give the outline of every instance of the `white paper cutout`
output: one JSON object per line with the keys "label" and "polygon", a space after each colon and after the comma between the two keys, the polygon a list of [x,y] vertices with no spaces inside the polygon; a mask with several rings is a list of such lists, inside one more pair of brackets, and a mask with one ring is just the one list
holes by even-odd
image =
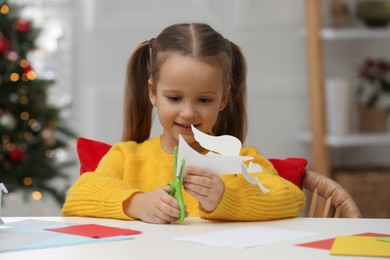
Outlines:
{"label": "white paper cutout", "polygon": [[173,238],[173,240],[178,241],[190,242],[204,244],[214,246],[232,247],[244,249],[250,247],[266,245],[299,239],[307,237],[320,235],[320,233],[316,232],[294,230],[259,226],[242,226],[244,227],[233,228],[200,234],[184,236]]}
{"label": "white paper cutout", "polygon": [[242,146],[240,140],[233,136],[228,135],[218,136],[213,136],[205,134],[192,125],[191,124],[192,131],[196,140],[201,144],[203,148],[223,155],[231,156],[235,156],[239,155]]}
{"label": "white paper cutout", "polygon": [[249,173],[259,172],[263,171],[260,165],[250,162],[247,169],[243,163],[245,161],[252,160],[254,157],[246,156],[240,156],[239,154],[242,146],[240,141],[235,137],[227,135],[221,136],[212,136],[205,134],[192,126],[195,140],[204,148],[211,151],[205,155],[199,153],[192,148],[188,144],[180,134],[179,139],[177,161],[176,175],[178,175],[181,167],[181,162],[184,157],[187,166],[189,165],[210,170],[215,174],[243,174],[246,180],[253,185],[258,185],[264,194],[270,192],[258,179],[249,175]]}
{"label": "white paper cutout", "polygon": [[0,183],[0,224],[4,224],[3,220],[1,218],[1,210],[2,204],[1,206],[2,198],[2,193],[5,192],[3,193],[8,193],[8,191],[3,183]]}
{"label": "white paper cutout", "polygon": [[[252,177],[252,176],[248,174],[247,170],[244,164],[241,164],[242,171],[245,179],[250,183],[254,185],[258,185],[262,192],[264,193],[268,193],[270,190],[265,187],[260,181],[257,177]],[[252,163],[251,161],[250,163]]]}

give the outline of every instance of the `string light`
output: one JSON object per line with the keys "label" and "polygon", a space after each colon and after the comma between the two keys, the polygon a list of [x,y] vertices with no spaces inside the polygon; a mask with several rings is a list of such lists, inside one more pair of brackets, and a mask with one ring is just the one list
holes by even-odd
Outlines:
{"label": "string light", "polygon": [[37,191],[35,191],[32,193],[32,197],[33,199],[38,201],[41,200],[42,196],[41,192]]}
{"label": "string light", "polygon": [[24,154],[27,150],[27,145],[25,144],[19,144],[18,147],[19,151],[23,152]]}
{"label": "string light", "polygon": [[6,145],[6,149],[9,151],[11,151],[15,149],[15,145],[13,143],[9,143]]}
{"label": "string light", "polygon": [[29,141],[33,139],[33,134],[31,132],[27,131],[23,134],[25,140]]}
{"label": "string light", "polygon": [[45,156],[48,158],[53,158],[54,156],[54,151],[50,149],[49,149],[45,152]]}
{"label": "string light", "polygon": [[20,118],[25,121],[28,120],[30,116],[28,112],[24,111],[26,112],[22,112],[20,115]]}
{"label": "string light", "polygon": [[21,96],[19,100],[19,102],[23,105],[24,105],[28,104],[29,100],[28,97],[24,96]]}
{"label": "string light", "polygon": [[10,80],[14,82],[18,81],[20,77],[19,74],[14,72],[15,73],[11,73],[10,76]]}
{"label": "string light", "polygon": [[28,75],[24,73],[23,75],[22,73],[22,81],[26,82],[27,81],[29,80],[27,76]]}
{"label": "string light", "polygon": [[3,4],[0,9],[0,13],[4,14],[4,15],[8,13],[9,11],[9,7],[5,4]]}
{"label": "string light", "polygon": [[31,119],[28,121],[28,125],[32,128],[36,128],[38,125],[39,124],[37,120],[35,119]]}
{"label": "string light", "polygon": [[31,177],[25,177],[23,180],[23,182],[25,186],[29,186],[32,185],[33,180],[32,179]]}
{"label": "string light", "polygon": [[27,72],[27,74],[26,75],[29,80],[35,80],[36,78],[36,73],[35,72],[31,70],[32,71]]}
{"label": "string light", "polygon": [[3,135],[2,138],[2,143],[5,145],[9,143],[10,141],[10,139],[8,135]]}
{"label": "string light", "polygon": [[10,51],[7,57],[8,59],[9,60],[13,62],[17,60],[19,56],[17,52],[14,51]]}
{"label": "string light", "polygon": [[20,64],[19,64],[21,68],[25,68],[24,69],[28,67],[29,65],[29,64],[28,60],[24,59],[23,58],[20,62]]}

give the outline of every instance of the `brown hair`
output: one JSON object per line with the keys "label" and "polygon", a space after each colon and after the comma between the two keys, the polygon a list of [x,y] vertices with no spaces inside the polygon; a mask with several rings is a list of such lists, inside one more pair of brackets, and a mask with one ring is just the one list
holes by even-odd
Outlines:
{"label": "brown hair", "polygon": [[150,136],[152,124],[152,111],[153,107],[149,99],[148,88],[148,79],[151,78],[157,81],[159,74],[159,70],[169,53],[179,53],[184,55],[198,58],[206,62],[215,62],[221,66],[225,73],[224,81],[228,97],[228,101],[226,106],[219,114],[217,121],[212,130],[215,135],[222,135],[226,134],[234,136],[244,142],[247,130],[246,97],[246,61],[239,47],[235,44],[229,41],[207,24],[195,23],[189,24],[175,24],[168,27],[161,32],[156,38],[149,41],[142,42],[134,51],[130,57],[128,63],[125,87],[124,116],[124,121],[122,139],[124,141],[132,140],[139,143],[147,140]]}

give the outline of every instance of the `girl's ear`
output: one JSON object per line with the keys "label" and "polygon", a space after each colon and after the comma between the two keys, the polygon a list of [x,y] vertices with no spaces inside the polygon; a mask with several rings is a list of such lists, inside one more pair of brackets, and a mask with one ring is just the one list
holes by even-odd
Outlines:
{"label": "girl's ear", "polygon": [[157,92],[156,87],[152,79],[149,79],[148,82],[149,98],[153,106],[157,106]]}
{"label": "girl's ear", "polygon": [[228,91],[223,97],[223,99],[222,99],[220,104],[219,111],[222,111],[226,106],[227,105],[230,93],[230,91]]}
{"label": "girl's ear", "polygon": [[225,110],[223,109],[226,107],[227,103],[227,99],[223,99],[220,104],[219,111]]}

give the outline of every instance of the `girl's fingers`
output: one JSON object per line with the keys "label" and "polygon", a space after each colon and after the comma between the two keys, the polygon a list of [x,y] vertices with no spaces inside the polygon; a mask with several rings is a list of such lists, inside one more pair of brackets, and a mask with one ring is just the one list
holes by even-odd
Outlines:
{"label": "girl's fingers", "polygon": [[205,177],[209,177],[211,178],[214,174],[207,170],[205,170],[201,168],[189,166],[186,166],[186,175],[196,175]]}
{"label": "girl's fingers", "polygon": [[210,188],[206,188],[202,186],[197,185],[192,183],[186,183],[185,186],[185,188],[187,192],[191,192],[197,195],[198,196],[207,196],[210,192]]}

